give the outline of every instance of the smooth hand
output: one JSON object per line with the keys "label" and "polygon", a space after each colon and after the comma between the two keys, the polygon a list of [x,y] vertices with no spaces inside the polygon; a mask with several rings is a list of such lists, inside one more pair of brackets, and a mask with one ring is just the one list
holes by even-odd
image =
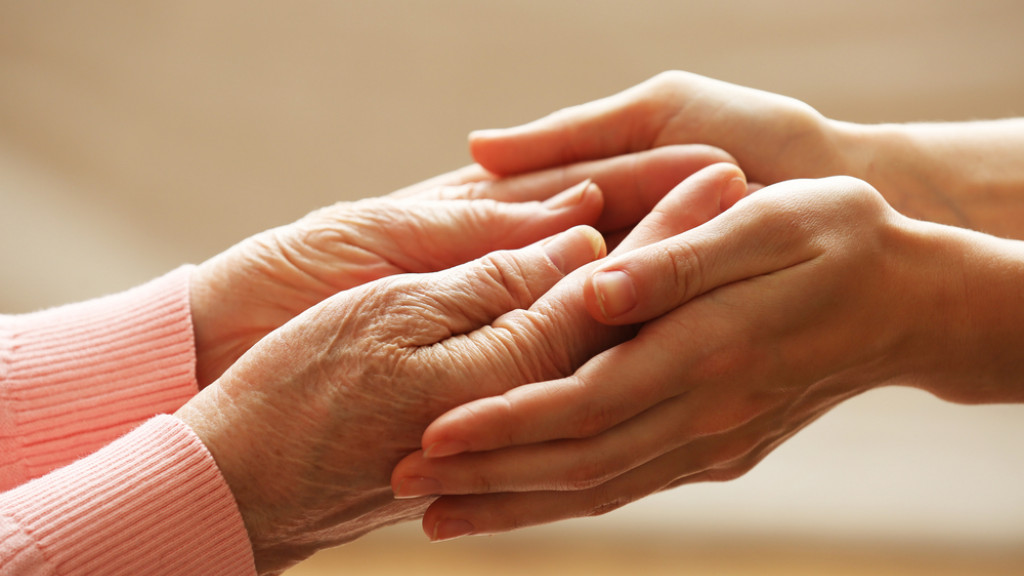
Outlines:
{"label": "smooth hand", "polygon": [[[396,486],[405,477],[429,478],[444,496],[424,516],[424,529],[457,521],[472,527],[463,533],[486,533],[608,511],[656,491],[692,482],[732,479],[745,473],[782,442],[843,400],[882,384],[918,385],[946,399],[962,402],[1024,401],[1020,290],[1024,269],[1024,252],[1020,243],[905,218],[890,208],[872,187],[850,177],[788,182],[763,189],[701,226],[640,248],[628,237],[620,251],[591,270],[580,296],[593,316],[612,326],[645,322],[635,338],[595,357],[569,377],[526,386],[452,410],[428,427],[421,445],[428,450],[406,458],[394,472]],[[457,446],[459,450],[430,450],[430,446]]]}
{"label": "smooth hand", "polygon": [[719,147],[735,157],[751,182],[769,184],[790,179],[855,173],[858,157],[851,157],[853,136],[845,130],[849,125],[829,120],[808,105],[797,100],[680,71],[663,73],[613,96],[561,110],[539,120],[515,128],[475,131],[470,137],[471,154],[484,168],[499,174],[512,174],[672,145],[699,143]]}
{"label": "smooth hand", "polygon": [[[191,295],[197,354],[197,377],[202,388],[217,378],[250,347],[274,329],[330,295],[388,275],[411,272],[432,272],[460,264],[495,250],[518,248],[575,225],[588,224],[608,232],[633,226],[677,182],[705,165],[730,158],[725,153],[705,146],[682,146],[603,161],[577,163],[573,166],[497,180],[478,167],[469,167],[400,191],[388,197],[339,204],[316,211],[295,223],[258,234],[200,265],[192,276]],[[589,177],[597,186],[577,185]]]}

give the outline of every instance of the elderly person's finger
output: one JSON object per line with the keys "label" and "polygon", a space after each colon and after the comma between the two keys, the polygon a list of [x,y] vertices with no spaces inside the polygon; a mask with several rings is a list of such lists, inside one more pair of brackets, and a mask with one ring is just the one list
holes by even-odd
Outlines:
{"label": "elderly person's finger", "polygon": [[414,195],[401,194],[418,200],[441,199],[486,199],[508,202],[545,201],[565,189],[587,179],[594,181],[605,193],[605,209],[600,219],[593,224],[604,233],[632,226],[646,215],[661,198],[679,182],[706,166],[719,162],[735,163],[731,156],[715,147],[696,145],[670,146],[601,160],[587,161],[506,178],[491,178],[425,188],[419,187]]}
{"label": "elderly person's finger", "polygon": [[[606,252],[603,239],[597,231],[587,226],[578,226],[520,250],[498,251],[487,254],[481,258],[445,272],[436,280],[426,280],[411,276],[407,277],[422,294],[408,304],[409,310],[401,311],[431,321],[405,335],[396,335],[396,342],[408,346],[428,346],[454,335],[468,335],[475,330],[488,325],[506,314],[528,308],[567,274],[586,264],[604,256]],[[466,304],[468,294],[472,295],[471,306]]]}
{"label": "elderly person's finger", "polygon": [[[491,326],[511,311],[531,306],[566,274],[604,254],[603,237],[590,227],[577,227],[520,250],[496,252],[454,268],[435,273],[398,275],[336,294],[261,339],[220,377],[176,413],[208,447],[234,496],[252,542],[258,570],[262,573],[282,570],[321,548],[344,542],[382,525],[419,516],[427,504],[420,502],[395,503],[388,489],[389,474],[399,459],[417,447],[424,426],[448,407],[523,384],[552,353],[539,338],[530,342],[533,347],[501,352],[503,329]],[[580,305],[574,315],[587,320],[586,312]]]}
{"label": "elderly person's finger", "polygon": [[[449,412],[428,427],[423,436],[423,448],[430,457],[441,457],[464,451],[492,450],[514,443],[527,443],[549,438],[559,438],[564,430],[578,424],[583,428],[576,434],[593,434],[598,423],[605,427],[633,415],[632,408],[661,400],[670,384],[657,369],[661,362],[642,361],[638,363],[618,362],[612,364],[623,371],[622,377],[638,383],[634,388],[621,388],[621,392],[603,388],[600,394],[590,394],[594,386],[620,381],[614,378],[600,377],[597,384],[590,384],[589,372],[601,370],[607,354],[618,358],[631,354],[631,343],[627,342],[589,362],[578,373],[556,382],[540,382],[509,391],[503,396],[483,399]],[[628,262],[647,251],[639,246],[680,232],[688,227],[701,225],[720,212],[723,193],[736,186],[735,180],[742,176],[733,165],[721,164],[706,168],[676,187],[616,250],[616,259]],[[677,354],[666,343],[658,349],[666,362]],[[591,278],[593,267],[606,267],[603,260],[579,272]],[[569,419],[539,418],[537,414],[547,414],[554,411]]]}

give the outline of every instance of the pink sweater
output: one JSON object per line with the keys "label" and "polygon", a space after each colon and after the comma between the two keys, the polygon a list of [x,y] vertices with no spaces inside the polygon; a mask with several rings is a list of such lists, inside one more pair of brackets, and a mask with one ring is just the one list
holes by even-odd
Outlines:
{"label": "pink sweater", "polygon": [[189,268],[182,268],[143,286],[98,300],[20,316],[0,316],[0,575],[254,575],[255,571],[249,541],[233,498],[208,451],[190,429],[170,414],[196,393],[195,358],[188,298]]}

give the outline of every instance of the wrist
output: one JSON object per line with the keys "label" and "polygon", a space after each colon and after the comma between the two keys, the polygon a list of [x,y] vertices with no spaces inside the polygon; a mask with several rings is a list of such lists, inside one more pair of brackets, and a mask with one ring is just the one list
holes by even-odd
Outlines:
{"label": "wrist", "polygon": [[880,124],[868,125],[833,121],[834,131],[848,174],[866,181],[876,188],[891,206],[901,213],[915,219],[959,226],[967,225],[966,217],[952,193],[955,174],[946,162],[938,162],[927,151],[927,140],[904,124]]}
{"label": "wrist", "polygon": [[193,269],[189,279],[189,302],[196,359],[196,377],[200,391],[213,381],[208,372],[208,356],[210,327],[216,325],[216,321],[212,317],[214,308],[211,304],[211,291],[200,265]]}
{"label": "wrist", "polygon": [[952,227],[923,222],[914,222],[924,241],[917,246],[930,274],[920,277],[915,315],[924,321],[917,324],[907,356],[912,361],[907,372],[913,377],[907,383],[926,390],[946,400],[965,404],[1019,402],[1024,401],[1024,387],[1020,383],[1024,368],[1024,357],[1019,353],[1024,343],[1024,243]]}
{"label": "wrist", "polygon": [[[196,361],[196,378],[200,390],[213,383],[247,348],[248,340],[243,341],[244,334],[236,334],[238,327],[225,319],[225,311],[231,312],[230,308],[242,295],[237,293],[237,286],[233,286],[229,279],[217,274],[218,268],[214,260],[208,260],[193,269],[189,282],[189,303],[192,322]],[[225,293],[234,295],[235,301],[226,301],[218,296]],[[234,332],[226,331],[233,328]]]}

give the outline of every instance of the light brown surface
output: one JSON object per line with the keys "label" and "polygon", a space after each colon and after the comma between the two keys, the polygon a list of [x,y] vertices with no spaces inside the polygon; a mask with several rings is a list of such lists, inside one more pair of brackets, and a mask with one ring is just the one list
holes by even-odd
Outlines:
{"label": "light brown surface", "polygon": [[[187,262],[198,262],[251,233],[288,221],[325,203],[379,194],[468,162],[464,135],[473,128],[508,125],[625,88],[666,68],[684,69],[805,99],[828,115],[857,122],[962,119],[1024,114],[1024,3],[1011,1],[949,2],[858,0],[819,2],[716,1],[386,0],[264,2],[221,0],[80,2],[0,0],[0,311],[19,312],[121,289]],[[728,485],[697,486],[634,505],[617,515],[527,534],[430,547],[413,531],[390,531],[317,558],[289,574],[551,573],[796,574],[1024,574],[1020,558],[1005,551],[1024,548],[1024,414],[1019,407],[960,408],[906,391],[882,391],[846,404],[783,447],[749,476]]]}
{"label": "light brown surface", "polygon": [[771,538],[711,538],[689,534],[650,535],[642,532],[617,535],[560,535],[556,538],[525,535],[504,535],[433,544],[408,529],[382,535],[372,536],[344,548],[324,552],[289,572],[287,576],[369,575],[380,576],[440,575],[451,576],[475,575],[502,576],[634,575],[653,576],[864,576],[1010,576],[1024,573],[1024,551],[1017,547],[977,548],[939,547],[927,545],[893,546],[878,542],[834,541],[810,538],[797,541]]}
{"label": "light brown surface", "polygon": [[519,123],[564,106],[610,94],[668,68],[685,69],[802,98],[830,115],[853,121],[959,119],[1024,113],[1024,37],[1019,30],[1024,8],[1019,2],[840,1],[836,2],[614,0],[480,2],[472,0],[304,0],[282,3],[231,0],[166,2],[115,0],[96,2],[0,0],[0,206],[0,259],[6,271],[0,306],[9,313],[119,289],[186,261],[199,261],[249,234],[337,200],[377,195],[468,162],[464,137],[470,129]]}

